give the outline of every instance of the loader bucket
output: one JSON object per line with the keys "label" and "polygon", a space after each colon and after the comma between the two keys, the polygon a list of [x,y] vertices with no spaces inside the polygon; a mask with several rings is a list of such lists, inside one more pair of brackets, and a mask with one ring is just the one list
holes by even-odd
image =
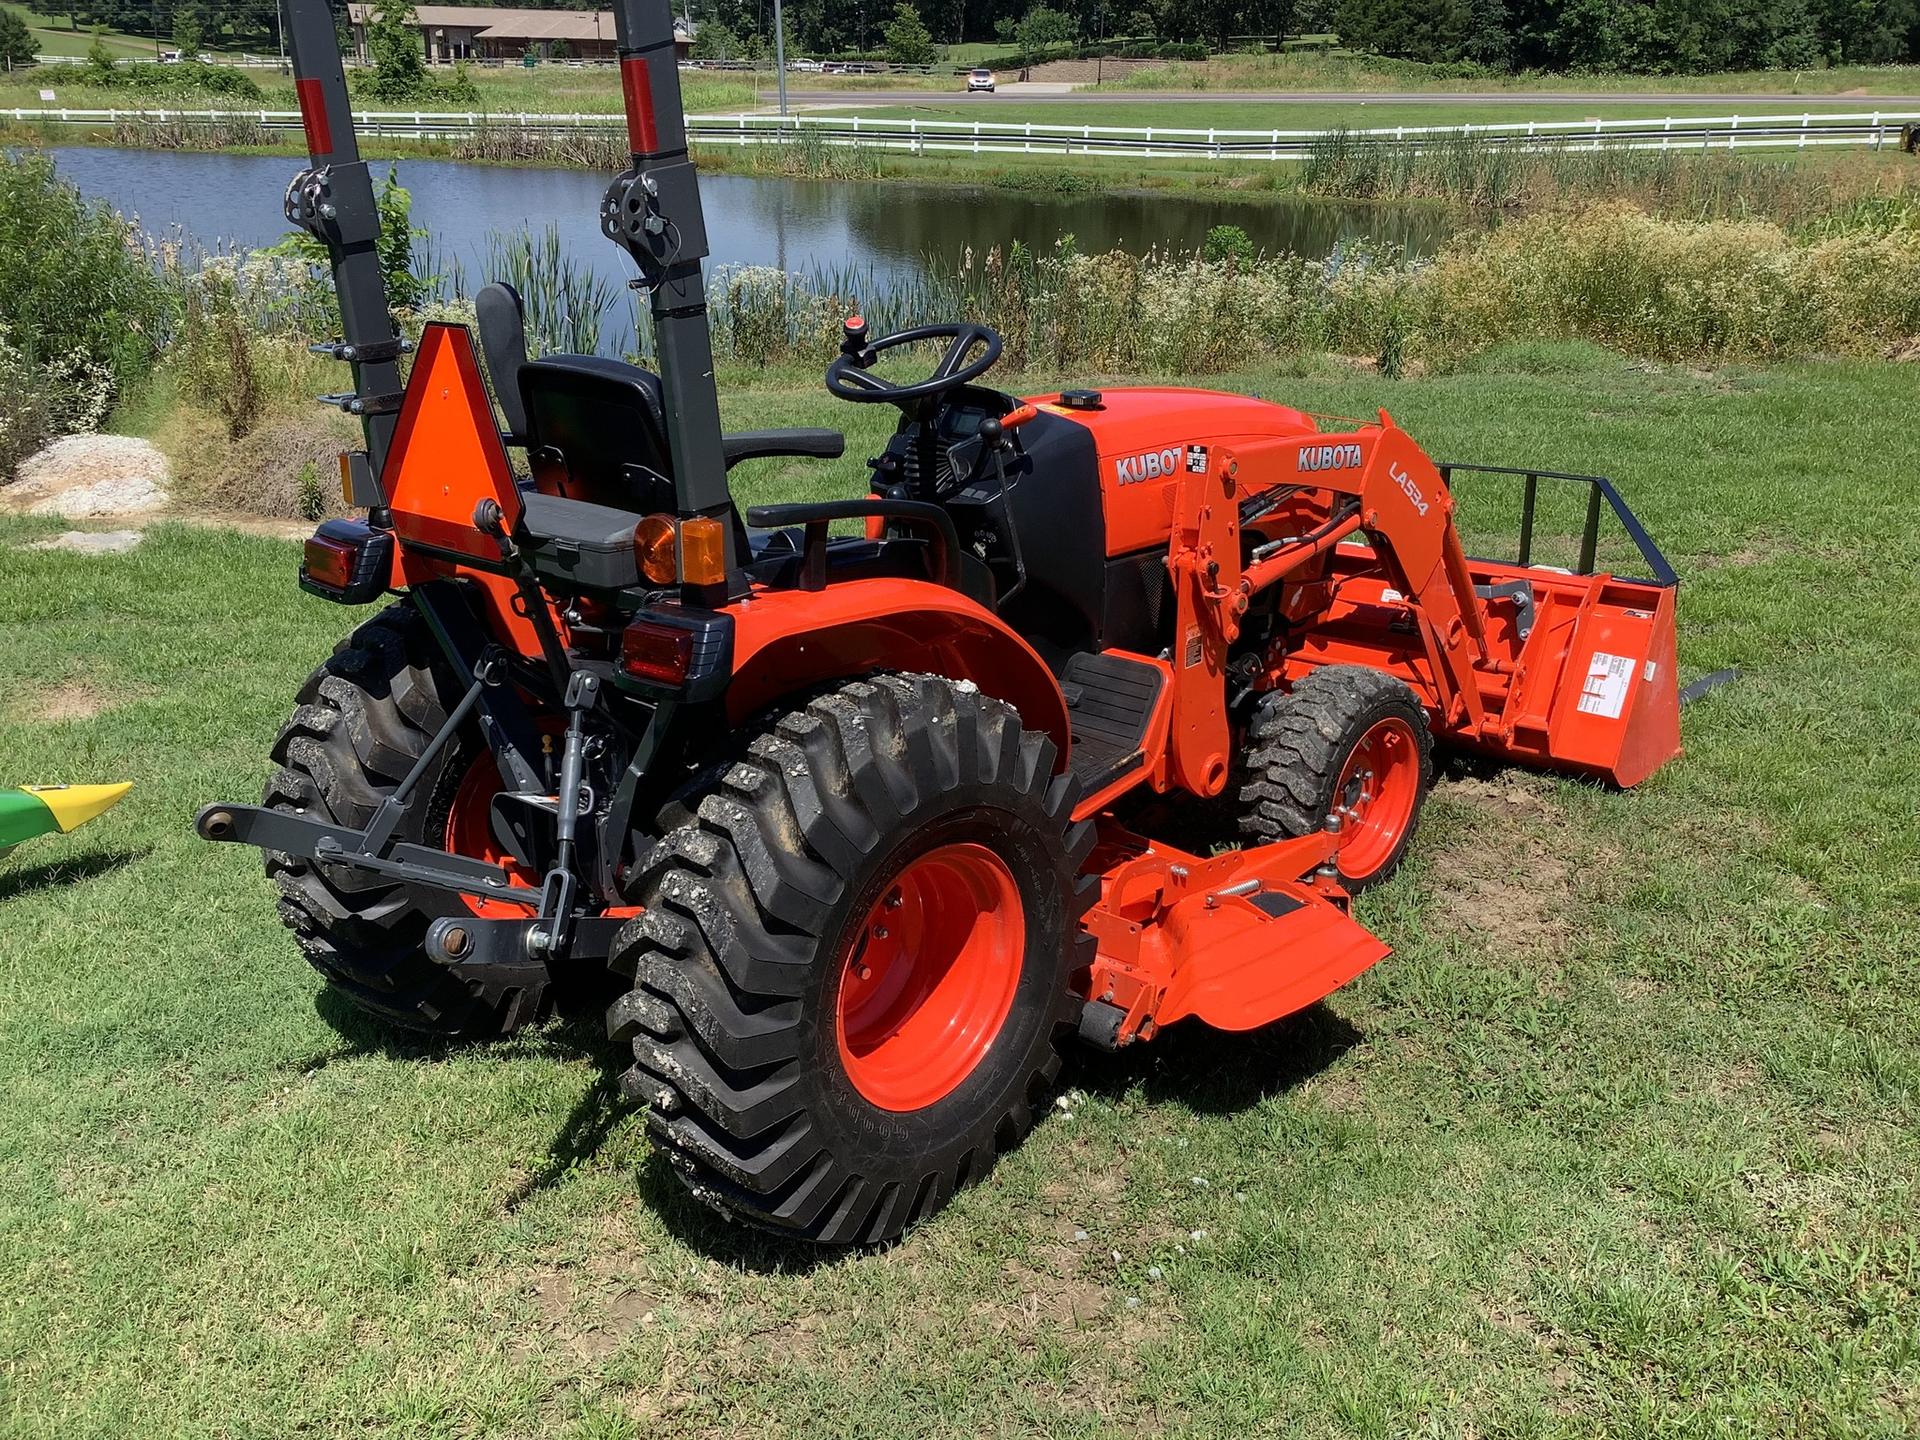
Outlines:
{"label": "loader bucket", "polygon": [[[1459,474],[1507,477],[1521,482],[1521,512],[1515,564],[1471,560],[1475,583],[1483,594],[1523,581],[1532,591],[1531,625],[1509,622],[1500,632],[1504,659],[1514,666],[1503,727],[1483,741],[1483,748],[1511,759],[1594,776],[1623,787],[1635,786],[1681,752],[1676,625],[1677,575],[1612,483],[1604,477],[1453,463],[1439,467],[1450,488]],[[1570,570],[1535,564],[1535,522],[1542,482],[1586,488],[1577,559]],[[1603,517],[1609,512],[1639,555],[1645,579],[1596,572]],[[1512,608],[1491,604],[1490,615]]]}
{"label": "loader bucket", "polygon": [[[1522,484],[1520,532],[1513,560],[1462,556],[1484,626],[1485,654],[1475,662],[1473,693],[1434,698],[1433,731],[1450,743],[1519,764],[1588,776],[1622,787],[1637,785],[1681,752],[1676,627],[1677,576],[1610,481],[1604,477],[1449,463],[1437,469],[1450,490],[1461,473],[1517,478]],[[1353,662],[1386,669],[1429,693],[1435,668],[1416,630],[1390,621],[1404,598],[1380,577],[1370,546],[1350,543],[1336,552],[1337,598],[1319,632],[1309,637],[1299,653],[1302,666]],[[1577,558],[1570,567],[1538,564],[1534,556],[1536,504],[1542,481],[1587,487]],[[1609,509],[1648,572],[1637,578],[1597,570],[1601,523]]]}

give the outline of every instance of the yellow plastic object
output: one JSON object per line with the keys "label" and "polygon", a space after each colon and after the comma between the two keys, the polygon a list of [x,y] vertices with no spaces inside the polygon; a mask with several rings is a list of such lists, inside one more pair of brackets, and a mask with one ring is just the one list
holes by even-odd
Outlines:
{"label": "yellow plastic object", "polygon": [[39,800],[52,815],[61,833],[69,833],[80,825],[99,816],[119,802],[132,788],[131,782],[99,785],[39,786],[22,786],[18,788]]}

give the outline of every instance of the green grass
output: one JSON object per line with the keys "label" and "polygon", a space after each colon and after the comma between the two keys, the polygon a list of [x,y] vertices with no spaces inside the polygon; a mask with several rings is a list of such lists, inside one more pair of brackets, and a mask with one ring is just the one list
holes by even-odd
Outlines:
{"label": "green grass", "polygon": [[[0,8],[13,11],[24,19],[33,33],[41,55],[82,56],[87,54],[94,40],[91,28],[84,25],[76,32],[65,17],[39,12],[28,6],[7,5]],[[133,58],[158,58],[156,44],[153,38],[104,29],[100,39],[111,54]]]}
{"label": "green grass", "polygon": [[1748,94],[1833,95],[1852,90],[1882,94],[1920,94],[1920,68],[1912,65],[1859,65],[1797,71],[1771,70],[1682,75],[1528,72],[1519,75],[1435,78],[1432,66],[1349,52],[1329,54],[1220,55],[1198,64],[1181,62],[1136,71],[1108,88],[1186,90],[1293,90],[1484,93],[1494,91],[1583,93]]}
{"label": "green grass", "polygon": [[[622,102],[617,81],[595,69],[548,65],[529,73],[519,68],[472,71],[480,96],[477,108],[493,113],[620,113]],[[160,100],[84,84],[78,74],[68,78],[60,70],[43,67],[27,75],[0,76],[0,108],[37,107],[40,88],[56,88],[61,104],[75,108],[158,108]],[[729,77],[687,73],[682,76],[685,105],[691,113],[749,111],[757,106],[752,84]],[[262,90],[264,107],[281,111],[296,108],[292,79],[271,70],[248,70]],[[190,102],[190,108],[244,109],[248,106],[219,99]],[[424,102],[420,108],[464,111],[475,107],[467,103]],[[357,108],[409,109],[404,105],[377,107],[356,101]],[[167,108],[179,109],[180,100],[167,100]]]}
{"label": "green grass", "polygon": [[1425,102],[1381,103],[1233,100],[1170,100],[1155,103],[1091,100],[1070,106],[1009,98],[946,97],[861,111],[862,118],[873,116],[1064,126],[1094,125],[1139,129],[1144,127],[1308,130],[1452,126],[1489,123],[1512,124],[1693,116],[1723,117],[1729,114],[1798,116],[1808,113],[1868,113],[1876,109],[1872,99],[1829,99],[1786,102],[1742,102],[1732,107],[1725,101],[1658,103],[1607,100],[1578,103],[1492,104]]}
{"label": "green grass", "polygon": [[[1359,415],[1385,404],[1439,456],[1611,471],[1680,568],[1683,670],[1743,666],[1745,678],[1686,712],[1687,755],[1631,795],[1497,770],[1442,785],[1404,873],[1360,908],[1398,953],[1314,1012],[1251,1038],[1175,1031],[1125,1059],[1077,1058],[1067,1103],[983,1186],[886,1254],[805,1257],[712,1221],[681,1193],[609,1089],[611,1058],[590,1015],[491,1047],[426,1048],[372,1029],[328,998],[279,925],[254,856],[189,838],[197,805],[258,793],[272,736],[307,670],[358,617],[296,593],[291,546],[202,528],[161,527],[130,557],[86,559],[21,549],[57,523],[0,520],[0,747],[9,780],[137,780],[111,816],[0,862],[0,1431],[12,1436],[375,1436],[1104,1435],[1900,1436],[1920,1424],[1920,924],[1920,654],[1912,644],[1920,554],[1911,508],[1910,368],[1876,363],[1706,374],[1627,366],[1582,347],[1531,347],[1488,360],[1483,373],[1396,384],[1348,375],[1222,377],[1313,409]],[[813,381],[774,375],[728,401],[734,423],[852,422],[852,455],[871,453],[885,417],[821,401]],[[860,489],[852,460],[759,477],[754,494]]]}

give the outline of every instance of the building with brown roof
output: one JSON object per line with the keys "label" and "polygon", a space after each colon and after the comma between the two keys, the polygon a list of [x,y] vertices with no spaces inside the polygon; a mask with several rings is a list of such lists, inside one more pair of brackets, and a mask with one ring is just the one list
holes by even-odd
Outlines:
{"label": "building with brown roof", "polygon": [[[414,6],[424,52],[430,63],[450,63],[462,60],[515,61],[530,53],[549,59],[568,58],[609,61],[615,58],[615,24],[612,12],[519,9],[428,4]],[[355,49],[362,61],[367,58],[366,33],[374,6],[369,3],[351,3],[348,8]],[[676,49],[684,60],[690,51],[691,35],[676,22]]]}

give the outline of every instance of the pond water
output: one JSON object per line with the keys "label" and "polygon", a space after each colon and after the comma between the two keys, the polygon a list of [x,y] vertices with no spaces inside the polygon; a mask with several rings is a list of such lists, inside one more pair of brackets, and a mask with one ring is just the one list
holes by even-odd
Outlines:
{"label": "pond water", "polygon": [[[1244,200],[1138,193],[1051,196],[893,181],[846,182],[716,174],[701,180],[714,262],[778,267],[794,272],[851,267],[884,278],[920,269],[930,258],[947,266],[1018,238],[1037,251],[1070,234],[1082,251],[1196,249],[1214,225],[1238,224],[1260,249],[1319,256],[1356,237],[1376,237],[1424,254],[1442,241],[1450,225],[1443,213],[1415,207],[1369,207],[1294,200]],[[268,245],[287,232],[280,201],[299,164],[290,158],[62,146],[52,151],[63,174],[86,193],[107,199],[156,235],[176,230],[207,248]],[[513,168],[413,159],[398,163],[399,178],[413,194],[415,222],[433,233],[436,251],[477,270],[489,232],[557,228],[569,253],[610,278],[627,279],[631,263],[598,233],[597,208],[608,177],[583,171]]]}

